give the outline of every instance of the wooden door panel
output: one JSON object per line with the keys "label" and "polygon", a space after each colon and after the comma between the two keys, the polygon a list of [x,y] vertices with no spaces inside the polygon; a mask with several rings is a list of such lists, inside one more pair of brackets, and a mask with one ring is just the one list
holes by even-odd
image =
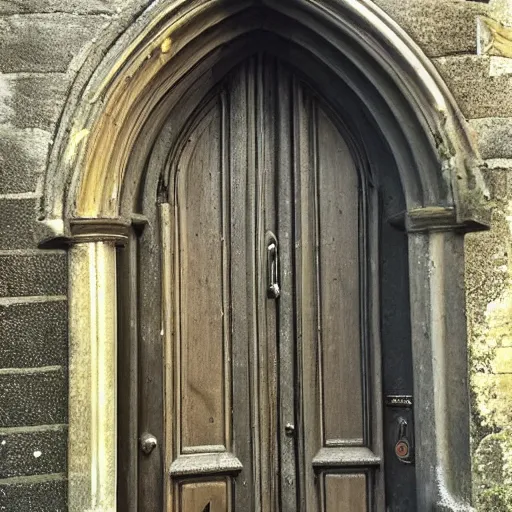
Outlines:
{"label": "wooden door panel", "polygon": [[[339,496],[345,480],[339,485],[322,487],[319,472],[326,468],[343,470],[356,466],[363,468],[379,466],[381,460],[374,452],[366,410],[370,409],[370,397],[366,391],[369,369],[365,356],[365,332],[362,328],[366,302],[361,301],[366,268],[361,258],[365,238],[364,205],[362,198],[362,184],[352,155],[337,125],[311,92],[299,83],[294,93],[295,142],[294,157],[296,163],[295,192],[296,246],[296,290],[298,361],[299,415],[301,423],[299,456],[301,477],[302,511],[319,511],[320,497],[324,491],[328,500],[332,488],[335,496],[329,503],[338,503],[339,510],[364,511],[366,507]],[[370,499],[364,486],[363,500]]]}
{"label": "wooden door panel", "polygon": [[[226,512],[231,510],[233,485],[232,478],[220,475],[237,475],[244,467],[233,451],[233,418],[245,413],[232,407],[233,379],[232,360],[240,355],[239,349],[232,351],[232,333],[237,332],[232,323],[233,283],[239,284],[239,278],[232,270],[232,240],[240,239],[240,228],[232,226],[230,211],[231,198],[229,108],[225,94],[217,94],[198,114],[191,124],[171,166],[171,203],[161,205],[162,245],[167,251],[163,258],[163,332],[165,341],[166,395],[166,511],[180,512],[189,510]],[[250,442],[246,428],[243,436],[238,435],[237,452],[245,456]],[[249,383],[237,372],[237,387],[242,397]],[[242,329],[248,320],[236,318]],[[247,367],[247,361],[242,358],[242,365]],[[243,459],[249,467],[251,460]]]}
{"label": "wooden door panel", "polygon": [[227,480],[210,482],[206,481],[198,482],[183,482],[179,487],[179,502],[180,506],[179,510],[189,512],[230,512],[231,510],[228,488],[229,484]]}
{"label": "wooden door panel", "polygon": [[[380,465],[370,437],[368,377],[365,319],[366,268],[363,247],[365,235],[363,188],[354,159],[336,121],[292,71],[274,59],[259,55],[248,60],[231,73],[196,113],[170,163],[169,203],[162,205],[163,289],[163,324],[165,367],[167,512],[221,512],[229,510],[264,512],[364,512],[374,500],[367,476]],[[274,233],[279,251],[279,299],[268,298],[267,246]]]}
{"label": "wooden door panel", "polygon": [[229,315],[229,307],[226,308],[228,288],[226,265],[226,235],[223,223],[223,173],[221,153],[221,105],[217,102],[191,133],[178,163],[176,178],[176,205],[178,228],[178,245],[177,249],[179,274],[178,290],[179,304],[178,333],[176,338],[178,362],[177,366],[178,402],[179,449],[181,453],[188,453],[226,449],[230,423],[225,412],[229,410],[225,389],[230,387],[230,374],[225,372],[224,359],[230,355],[224,352],[229,345],[230,331],[226,328],[225,315]]}
{"label": "wooden door panel", "polygon": [[324,479],[325,507],[323,512],[366,512],[368,509],[367,496],[367,489],[366,475],[362,474],[325,474]]}
{"label": "wooden door panel", "polygon": [[318,246],[317,250],[319,294],[319,323],[318,342],[321,353],[321,390],[323,401],[323,441],[326,445],[363,444],[363,418],[360,316],[359,282],[360,276],[359,247],[359,193],[358,175],[348,147],[338,131],[322,109],[317,107],[312,115],[316,123],[314,136],[318,137],[317,154],[312,157],[317,160],[317,188],[314,193],[318,203]]}

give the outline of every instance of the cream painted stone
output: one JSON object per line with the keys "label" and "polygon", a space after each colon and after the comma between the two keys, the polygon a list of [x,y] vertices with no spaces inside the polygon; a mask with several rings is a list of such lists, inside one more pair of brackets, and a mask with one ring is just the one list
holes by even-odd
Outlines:
{"label": "cream painted stone", "polygon": [[69,435],[68,446],[69,512],[114,512],[116,508],[115,490],[116,486],[116,325],[116,250],[113,242],[77,243],[71,247],[69,261],[70,288],[69,303],[70,342],[69,349]]}
{"label": "cream painted stone", "polygon": [[512,26],[512,2],[509,0],[490,0],[489,4],[489,8],[488,12],[491,17],[499,21],[508,26]]}

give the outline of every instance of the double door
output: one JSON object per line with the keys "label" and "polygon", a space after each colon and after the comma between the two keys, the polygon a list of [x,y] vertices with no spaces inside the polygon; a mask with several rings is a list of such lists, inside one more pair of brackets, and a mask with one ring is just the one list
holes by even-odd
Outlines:
{"label": "double door", "polygon": [[366,181],[342,124],[293,72],[273,59],[257,55],[238,66],[209,97],[191,119],[179,145],[172,151],[165,187],[168,193],[159,206],[162,242],[164,378],[164,510],[179,512],[298,512],[359,512],[384,508],[384,487],[382,475],[378,326],[373,309],[378,294],[372,269],[371,202]]}

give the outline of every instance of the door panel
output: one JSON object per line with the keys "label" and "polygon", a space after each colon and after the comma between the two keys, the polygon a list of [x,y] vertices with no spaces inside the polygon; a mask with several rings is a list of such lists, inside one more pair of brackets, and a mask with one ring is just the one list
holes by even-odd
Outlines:
{"label": "door panel", "polygon": [[319,292],[318,302],[319,318],[318,340],[322,367],[321,391],[323,395],[323,428],[325,445],[363,444],[363,419],[360,314],[359,283],[361,271],[359,260],[359,189],[357,172],[348,148],[338,131],[322,110],[316,108],[314,115],[317,119],[316,135],[319,144],[315,144],[318,154],[313,156],[318,161],[317,178],[317,189],[314,196],[318,198],[318,247],[317,251]]}
{"label": "door panel", "polygon": [[[163,288],[163,330],[165,350],[166,511],[170,512],[241,511],[284,512],[367,511],[377,492],[372,474],[380,469],[380,456],[374,452],[380,428],[370,430],[369,421],[377,396],[370,396],[367,383],[371,372],[366,358],[371,334],[367,325],[366,204],[362,179],[338,121],[289,68],[261,54],[248,60],[225,79],[194,115],[170,161],[168,202],[161,205]],[[269,294],[270,247],[272,243],[280,292],[278,299]]]}
{"label": "door panel", "polygon": [[229,356],[229,322],[224,317],[229,316],[228,279],[226,264],[227,255],[225,248],[228,244],[223,223],[223,174],[220,141],[221,125],[221,107],[217,102],[190,135],[178,165],[176,180],[177,195],[176,202],[178,229],[178,260],[179,275],[177,292],[179,297],[176,342],[179,361],[176,372],[179,396],[177,415],[179,422],[178,450],[182,453],[195,453],[214,450],[225,450],[230,427],[226,413],[229,409],[229,397],[224,389],[230,389],[230,375],[225,369],[224,358]]}
{"label": "door panel", "polygon": [[325,475],[325,512],[340,512],[367,511],[366,486],[367,488],[366,476],[363,474],[339,474],[335,475]]}
{"label": "door panel", "polygon": [[225,481],[207,482],[199,482],[183,483],[179,488],[180,496],[180,509],[184,511],[197,512],[228,512],[232,509],[229,505],[229,495],[228,488],[229,484]]}

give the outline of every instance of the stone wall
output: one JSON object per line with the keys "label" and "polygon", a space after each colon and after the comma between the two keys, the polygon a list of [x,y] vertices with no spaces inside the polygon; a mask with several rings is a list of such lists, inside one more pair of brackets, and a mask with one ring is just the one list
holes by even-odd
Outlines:
{"label": "stone wall", "polygon": [[0,0],[0,219],[0,446],[0,511],[58,512],[66,510],[67,386],[67,262],[66,251],[39,249],[37,245],[38,209],[49,150],[70,87],[89,52],[93,51],[98,38],[108,29],[118,34],[141,8],[142,2],[107,0]]}
{"label": "stone wall", "polygon": [[[66,294],[66,252],[37,248],[38,207],[49,151],[68,91],[88,55],[115,39],[148,3],[142,0],[0,0],[0,219],[0,489],[0,511],[58,511],[66,509],[67,331]],[[508,443],[505,429],[512,407],[512,274],[510,229],[512,189],[512,52],[507,54],[508,27],[512,27],[512,1],[493,0],[489,3],[460,0],[376,0],[419,44],[444,77],[475,132],[487,166],[485,173],[494,220],[490,232],[467,237],[468,324],[472,351],[474,441],[477,496],[480,502],[501,504],[491,490],[512,481],[512,444]],[[482,505],[481,511],[508,510]],[[495,470],[489,478],[487,468],[490,463]]]}

